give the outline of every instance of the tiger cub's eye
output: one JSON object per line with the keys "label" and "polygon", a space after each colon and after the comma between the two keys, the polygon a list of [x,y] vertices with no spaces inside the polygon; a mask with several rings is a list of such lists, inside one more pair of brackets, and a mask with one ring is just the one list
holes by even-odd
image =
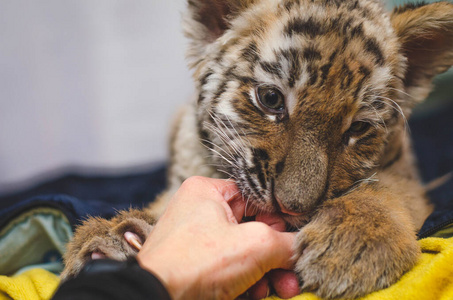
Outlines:
{"label": "tiger cub's eye", "polygon": [[370,128],[371,124],[367,122],[357,121],[355,122],[353,122],[348,130],[348,133],[352,135],[360,135],[364,133]]}
{"label": "tiger cub's eye", "polygon": [[267,110],[272,113],[280,113],[284,112],[285,106],[284,96],[282,94],[277,88],[271,87],[262,86],[257,88],[257,93],[258,99],[263,108]]}

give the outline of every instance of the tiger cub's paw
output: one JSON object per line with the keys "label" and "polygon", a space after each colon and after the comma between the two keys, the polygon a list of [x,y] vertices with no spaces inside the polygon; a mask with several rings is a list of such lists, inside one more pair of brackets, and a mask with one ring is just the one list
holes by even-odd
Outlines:
{"label": "tiger cub's paw", "polygon": [[318,216],[315,221],[308,224],[298,233],[296,241],[296,265],[295,270],[299,280],[300,287],[302,292],[312,292],[320,297],[329,299],[338,298],[345,298],[350,299],[360,297],[377,290],[385,288],[396,282],[400,277],[414,265],[420,252],[418,244],[414,236],[395,227],[377,228],[371,219],[367,219],[368,223],[354,222],[354,217],[329,213],[324,216]]}
{"label": "tiger cub's paw", "polygon": [[104,258],[108,258],[123,261],[130,257],[136,256],[142,245],[153,228],[155,221],[147,212],[138,210],[121,211],[117,216],[110,220],[99,218],[90,218],[83,222],[83,224],[76,229],[73,239],[68,243],[66,252],[64,256],[65,267],[61,275],[62,280],[66,280],[77,275],[90,260]]}

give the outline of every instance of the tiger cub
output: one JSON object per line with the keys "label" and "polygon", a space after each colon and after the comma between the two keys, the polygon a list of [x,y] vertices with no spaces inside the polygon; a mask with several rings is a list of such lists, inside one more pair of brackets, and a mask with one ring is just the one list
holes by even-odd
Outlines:
{"label": "tiger cub", "polygon": [[64,278],[76,275],[94,253],[122,260],[138,251],[122,237],[127,230],[133,232],[143,241],[152,229],[152,225],[173,193],[186,178],[195,175],[233,179],[246,199],[259,210],[280,213],[287,222],[289,230],[297,230],[295,273],[299,276],[301,291],[311,291],[325,298],[353,298],[387,287],[396,281],[415,264],[420,253],[416,235],[432,208],[419,179],[408,134],[407,121],[413,107],[429,94],[433,77],[447,70],[453,63],[453,5],[446,2],[402,6],[389,13],[380,2],[373,0],[188,0],[188,12],[185,17],[184,31],[190,42],[187,54],[197,90],[196,98],[181,111],[174,126],[171,141],[171,164],[169,168],[168,189],[155,204],[142,211],[134,210],[122,212],[111,221],[91,218],[78,228],[65,256]]}

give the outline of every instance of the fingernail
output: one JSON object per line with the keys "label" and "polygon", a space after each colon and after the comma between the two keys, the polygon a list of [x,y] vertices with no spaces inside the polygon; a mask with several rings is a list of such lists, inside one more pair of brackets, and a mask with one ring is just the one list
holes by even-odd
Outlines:
{"label": "fingernail", "polygon": [[107,257],[103,254],[99,252],[94,252],[92,253],[91,254],[91,258],[92,260],[103,259]]}
{"label": "fingernail", "polygon": [[142,243],[140,238],[134,233],[130,232],[125,232],[124,235],[125,240],[133,247],[137,250],[140,251],[142,247]]}

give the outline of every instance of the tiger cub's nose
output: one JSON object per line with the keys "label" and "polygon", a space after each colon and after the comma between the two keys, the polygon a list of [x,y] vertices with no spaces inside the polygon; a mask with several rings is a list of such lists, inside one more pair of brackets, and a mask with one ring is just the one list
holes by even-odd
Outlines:
{"label": "tiger cub's nose", "polygon": [[274,194],[274,197],[276,201],[278,204],[280,211],[285,214],[293,216],[299,216],[303,214],[304,213],[292,211],[288,209],[283,205],[281,200]]}

